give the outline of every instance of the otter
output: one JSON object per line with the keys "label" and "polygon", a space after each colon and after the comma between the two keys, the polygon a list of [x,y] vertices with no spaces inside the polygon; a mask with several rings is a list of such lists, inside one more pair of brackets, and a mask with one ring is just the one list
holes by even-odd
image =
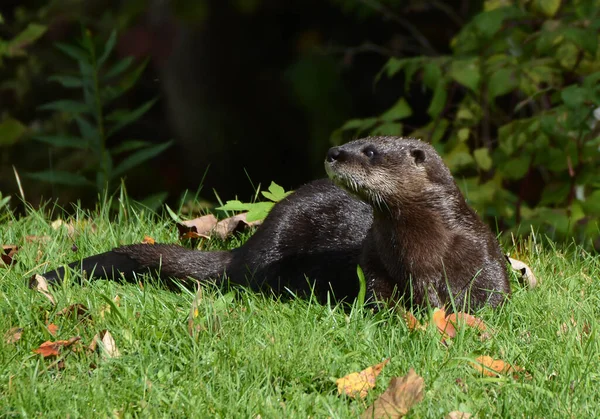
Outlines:
{"label": "otter", "polygon": [[[332,294],[339,300],[355,298],[360,290],[355,268],[360,264],[367,280],[367,299],[414,306],[453,306],[471,311],[484,305],[498,306],[511,294],[505,258],[494,235],[467,204],[447,167],[431,145],[413,138],[391,137],[369,137],[331,148],[326,155],[325,167],[330,179],[317,180],[303,186],[275,205],[260,227],[241,247],[228,251],[203,252],[165,244],[137,244],[124,246],[69,264],[69,268],[84,270],[90,279],[103,278],[136,281],[137,275],[150,272],[164,279],[187,285],[208,281],[240,284],[258,291],[267,289],[277,294],[305,295],[312,293],[322,302]],[[43,274],[49,282],[58,282],[64,277],[65,267]]]}

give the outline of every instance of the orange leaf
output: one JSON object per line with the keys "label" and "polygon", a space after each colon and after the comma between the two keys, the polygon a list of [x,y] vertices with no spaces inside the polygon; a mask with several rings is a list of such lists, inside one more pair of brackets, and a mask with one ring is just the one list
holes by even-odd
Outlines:
{"label": "orange leaf", "polygon": [[478,329],[480,331],[485,331],[487,328],[483,321],[476,317],[466,313],[458,312],[460,313],[452,313],[447,317],[447,321],[451,322],[455,327],[460,323],[463,323],[470,327]]}
{"label": "orange leaf", "polygon": [[500,374],[514,373],[518,373],[526,371],[521,367],[512,365],[502,360],[492,358],[484,355],[477,358],[474,360],[478,363],[471,363],[472,366],[478,371],[487,376],[496,376]]}
{"label": "orange leaf", "polygon": [[427,326],[422,325],[418,320],[411,312],[407,311],[406,311],[403,316],[409,330],[410,331],[420,330],[424,330]]}
{"label": "orange leaf", "polygon": [[336,380],[336,383],[338,387],[338,394],[344,394],[353,398],[365,398],[369,390],[375,387],[376,378],[380,373],[385,365],[390,361],[387,359],[382,362],[373,366],[367,368],[360,372],[354,372]]}
{"label": "orange leaf", "polygon": [[155,244],[155,240],[152,237],[145,235],[143,241],[142,239],[142,244],[148,244],[153,245]]}
{"label": "orange leaf", "polygon": [[379,397],[361,416],[362,419],[373,418],[400,418],[406,415],[411,408],[423,399],[424,391],[424,380],[411,368],[406,376],[392,378],[388,387]]}
{"label": "orange leaf", "polygon": [[59,328],[56,324],[51,323],[51,324],[48,325],[47,328],[49,332],[52,336],[56,336],[57,332]]}
{"label": "orange leaf", "polygon": [[436,309],[433,314],[433,318],[432,319],[438,330],[442,335],[443,337],[447,337],[452,338],[456,336],[456,330],[454,326],[446,317],[446,313],[444,309]]}
{"label": "orange leaf", "polygon": [[45,358],[59,355],[60,350],[62,347],[66,348],[70,346],[81,339],[78,335],[77,337],[69,338],[69,340],[59,340],[54,342],[50,341],[47,341],[41,344],[39,348],[34,350],[33,352],[41,355]]}

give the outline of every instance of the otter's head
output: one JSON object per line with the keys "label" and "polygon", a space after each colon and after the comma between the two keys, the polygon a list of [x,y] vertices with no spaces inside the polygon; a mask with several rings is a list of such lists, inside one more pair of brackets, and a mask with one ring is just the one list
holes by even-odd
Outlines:
{"label": "otter's head", "polygon": [[426,143],[413,138],[391,137],[371,137],[353,141],[338,147],[332,147],[328,152],[324,166],[329,176],[335,183],[356,195],[376,208],[383,208],[428,200],[437,193],[442,193],[455,186],[451,173],[433,147]]}

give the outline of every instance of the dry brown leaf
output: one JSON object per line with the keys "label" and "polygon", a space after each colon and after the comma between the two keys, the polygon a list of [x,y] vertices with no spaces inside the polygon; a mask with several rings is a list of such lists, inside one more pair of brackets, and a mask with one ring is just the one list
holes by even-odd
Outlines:
{"label": "dry brown leaf", "polygon": [[17,327],[12,327],[5,333],[4,338],[4,339],[7,344],[13,344],[17,342],[21,339],[23,330],[23,328]]}
{"label": "dry brown leaf", "polygon": [[[475,359],[476,362],[471,364],[475,369],[481,373],[486,376],[496,376],[503,374],[512,373],[515,377],[519,375],[519,373],[526,373],[523,368],[515,365],[512,365],[502,360],[498,359],[494,359],[488,356],[480,356]],[[529,377],[527,373],[525,377]]]}
{"label": "dry brown leaf", "polygon": [[30,288],[36,289],[38,291],[51,301],[50,302],[54,305],[56,304],[54,298],[50,293],[48,289],[48,285],[46,279],[42,275],[36,274],[31,278],[30,283]]}
{"label": "dry brown leaf", "polygon": [[111,358],[115,358],[120,356],[120,353],[117,347],[114,339],[108,330],[104,330],[94,336],[88,348],[92,352],[99,348],[101,353],[106,357]]}
{"label": "dry brown leaf", "polygon": [[142,239],[142,244],[146,244],[153,245],[155,244],[155,240],[151,237],[147,235],[145,235],[143,241]]}
{"label": "dry brown leaf", "polygon": [[56,336],[57,333],[59,328],[56,324],[51,323],[51,324],[48,325],[47,328],[49,332],[52,336]]}
{"label": "dry brown leaf", "polygon": [[538,282],[530,267],[521,261],[508,257],[509,262],[512,268],[520,273],[523,281],[525,281],[529,288],[535,288]]}
{"label": "dry brown leaf", "polygon": [[246,227],[254,227],[260,225],[262,222],[262,220],[258,220],[250,222],[247,221],[247,212],[246,212],[222,220],[217,223],[213,230],[214,234],[216,234],[219,238],[223,240],[237,232],[243,231]]}
{"label": "dry brown leaf", "polygon": [[201,238],[210,239],[210,231],[214,228],[217,223],[216,216],[209,214],[204,216],[196,218],[192,220],[185,220],[177,223],[177,227],[180,235],[180,239],[196,239]]}
{"label": "dry brown leaf", "polygon": [[375,387],[377,377],[381,372],[383,368],[389,361],[389,359],[387,359],[382,362],[373,366],[367,368],[360,372],[354,372],[336,380],[336,383],[338,387],[338,394],[342,395],[343,394],[353,398],[363,398],[367,396],[369,390]]}
{"label": "dry brown leaf", "polygon": [[52,342],[53,341],[47,341],[41,344],[39,348],[35,349],[33,352],[41,355],[45,358],[49,357],[58,356],[60,352],[61,348],[68,348],[74,343],[81,339],[78,335],[77,337],[73,337],[68,340],[60,340]]}
{"label": "dry brown leaf", "polygon": [[454,411],[449,413],[445,416],[445,419],[467,419],[471,418],[472,414],[470,413],[458,411]]}
{"label": "dry brown leaf", "polygon": [[388,387],[379,397],[360,417],[364,419],[371,418],[400,418],[406,415],[411,408],[422,400],[424,395],[424,380],[411,368],[406,376],[392,378]]}
{"label": "dry brown leaf", "polygon": [[8,266],[12,265],[15,261],[14,256],[17,252],[19,248],[15,245],[2,245],[2,249],[0,253],[0,266],[4,265]]}

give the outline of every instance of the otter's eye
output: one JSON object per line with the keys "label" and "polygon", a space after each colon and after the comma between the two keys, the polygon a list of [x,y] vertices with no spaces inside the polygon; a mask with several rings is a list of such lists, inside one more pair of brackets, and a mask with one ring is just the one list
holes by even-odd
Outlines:
{"label": "otter's eye", "polygon": [[371,147],[367,147],[363,149],[362,152],[365,156],[369,158],[373,158],[375,155],[376,154],[375,150]]}

